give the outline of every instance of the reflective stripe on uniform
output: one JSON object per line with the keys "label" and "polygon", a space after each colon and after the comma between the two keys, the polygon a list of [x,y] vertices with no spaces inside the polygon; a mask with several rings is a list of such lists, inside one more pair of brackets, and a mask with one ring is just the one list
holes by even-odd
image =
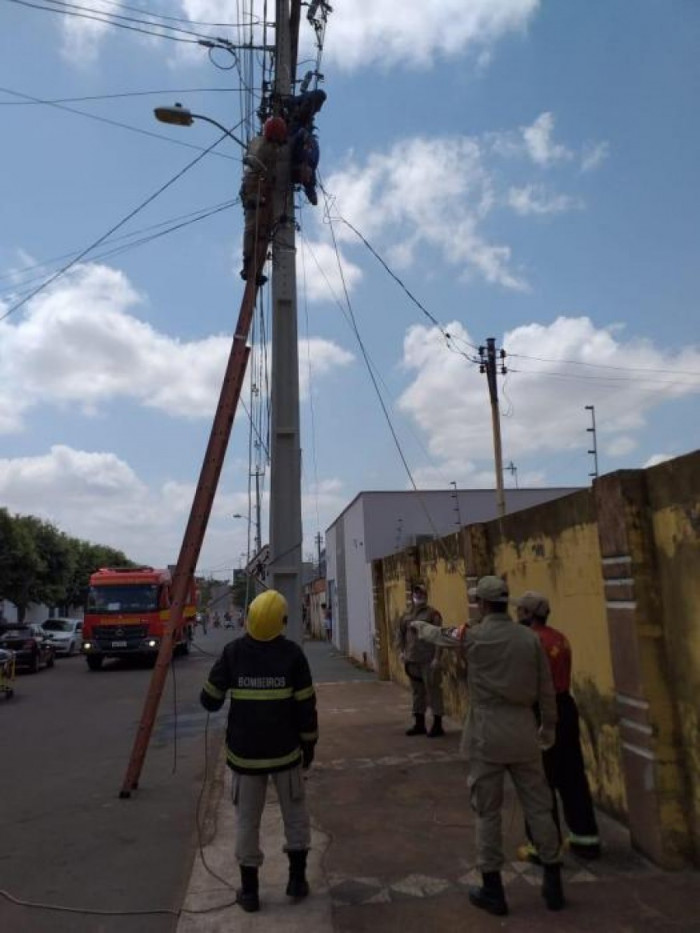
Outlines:
{"label": "reflective stripe on uniform", "polygon": [[278,758],[264,759],[251,759],[243,758],[234,754],[231,750],[227,748],[227,759],[233,766],[253,770],[259,770],[261,771],[279,768],[295,763],[301,756],[301,750],[298,748],[289,754]]}
{"label": "reflective stripe on uniform", "polygon": [[589,836],[577,835],[573,833],[569,833],[569,843],[581,846],[595,846],[600,844],[600,840],[599,836]]}
{"label": "reflective stripe on uniform", "polygon": [[303,701],[308,699],[314,696],[314,688],[312,684],[311,686],[302,689],[293,693],[295,700],[299,701]]}
{"label": "reflective stripe on uniform", "polygon": [[234,688],[230,689],[229,693],[230,699],[241,700],[282,700],[291,698],[293,694],[293,688],[287,688],[261,689],[244,689]]}
{"label": "reflective stripe on uniform", "polygon": [[318,731],[313,731],[315,732],[303,733],[300,734],[300,739],[305,742],[310,742],[318,740]]}
{"label": "reflective stripe on uniform", "polygon": [[224,699],[226,695],[225,691],[222,691],[215,686],[209,681],[204,683],[203,691],[216,700]]}

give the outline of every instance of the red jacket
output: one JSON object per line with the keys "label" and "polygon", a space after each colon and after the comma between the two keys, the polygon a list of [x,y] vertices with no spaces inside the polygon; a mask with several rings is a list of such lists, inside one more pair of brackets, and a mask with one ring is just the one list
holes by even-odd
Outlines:
{"label": "red jacket", "polygon": [[572,653],[569,641],[563,633],[547,625],[532,623],[531,628],[538,636],[548,660],[556,693],[564,693],[569,691],[571,682]]}

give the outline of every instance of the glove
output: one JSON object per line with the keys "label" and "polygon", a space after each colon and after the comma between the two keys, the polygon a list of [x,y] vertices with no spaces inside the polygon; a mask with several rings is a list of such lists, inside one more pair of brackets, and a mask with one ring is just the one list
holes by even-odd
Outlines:
{"label": "glove", "polygon": [[541,751],[546,751],[552,748],[556,741],[550,732],[544,733],[541,727],[538,731],[538,738],[539,746]]}
{"label": "glove", "polygon": [[314,760],[315,746],[313,743],[302,743],[302,766],[304,770],[308,770]]}

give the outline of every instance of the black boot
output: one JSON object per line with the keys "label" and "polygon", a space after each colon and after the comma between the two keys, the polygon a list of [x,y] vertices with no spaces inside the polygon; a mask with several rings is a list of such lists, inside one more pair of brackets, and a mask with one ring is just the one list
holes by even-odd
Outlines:
{"label": "black boot", "polygon": [[240,865],[241,886],[236,893],[236,902],[245,912],[254,912],[260,910],[258,878],[258,867],[253,867]]}
{"label": "black boot", "polygon": [[414,718],[415,720],[414,725],[404,733],[408,736],[421,735],[426,735],[425,718],[425,714],[415,714]]}
{"label": "black boot", "polygon": [[444,736],[445,733],[442,726],[442,716],[434,715],[432,725],[430,730],[427,734],[429,738]]}
{"label": "black boot", "polygon": [[508,908],[505,896],[500,872],[482,872],[483,883],[481,887],[471,886],[468,891],[470,903],[496,916],[504,916],[508,914]]}
{"label": "black boot", "polygon": [[548,909],[554,911],[559,911],[565,906],[565,902],[561,878],[561,866],[557,864],[544,865],[544,871],[543,882],[541,892]]}
{"label": "black boot", "polygon": [[294,850],[287,853],[289,861],[289,878],[286,890],[286,895],[297,900],[303,899],[308,896],[310,891],[306,875],[307,850]]}

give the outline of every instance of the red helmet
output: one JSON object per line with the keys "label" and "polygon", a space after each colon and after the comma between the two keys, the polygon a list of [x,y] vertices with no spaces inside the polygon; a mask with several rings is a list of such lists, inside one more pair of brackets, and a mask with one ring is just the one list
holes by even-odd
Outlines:
{"label": "red helmet", "polygon": [[285,142],[287,138],[287,124],[283,118],[275,116],[267,119],[263,127],[263,135],[266,140],[270,142],[281,143]]}

